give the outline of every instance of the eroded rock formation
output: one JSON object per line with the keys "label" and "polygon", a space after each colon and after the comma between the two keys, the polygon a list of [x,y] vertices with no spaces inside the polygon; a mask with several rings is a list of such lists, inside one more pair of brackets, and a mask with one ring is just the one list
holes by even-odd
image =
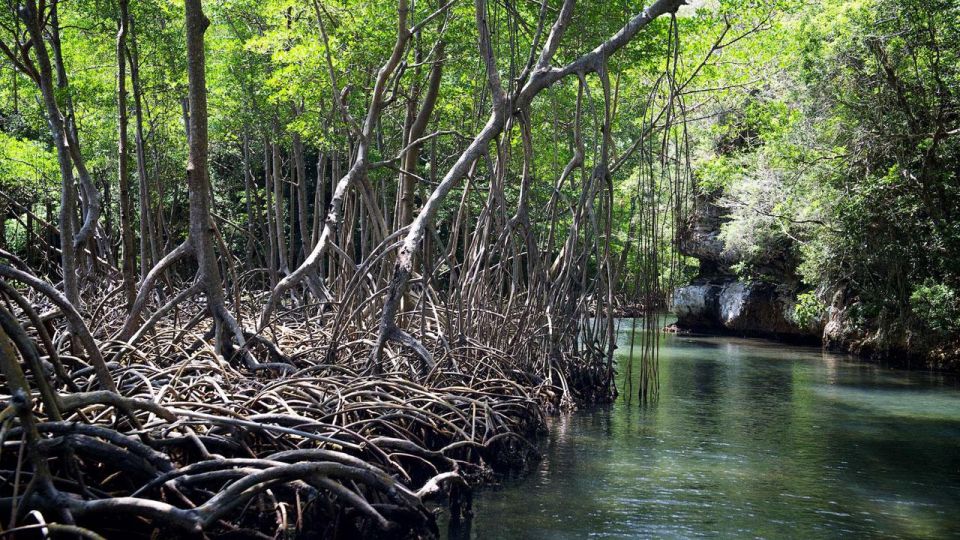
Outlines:
{"label": "eroded rock formation", "polygon": [[672,300],[672,308],[677,318],[676,328],[685,331],[723,333],[747,336],[766,337],[796,341],[820,341],[823,325],[803,326],[793,317],[798,281],[791,271],[787,252],[773,259],[765,269],[765,279],[740,279],[732,269],[738,261],[726,251],[720,233],[726,211],[717,201],[716,197],[706,196],[697,201],[697,209],[681,242],[680,252],[700,260],[700,275],[688,285],[677,289]]}

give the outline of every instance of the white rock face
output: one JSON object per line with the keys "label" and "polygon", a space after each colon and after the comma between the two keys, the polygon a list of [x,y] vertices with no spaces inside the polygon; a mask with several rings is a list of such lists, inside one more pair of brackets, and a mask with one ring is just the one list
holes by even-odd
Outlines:
{"label": "white rock face", "polygon": [[673,296],[673,311],[678,319],[677,326],[691,330],[729,332],[744,335],[803,338],[819,336],[820,328],[800,328],[793,316],[793,299],[782,296],[770,283],[726,280],[700,282],[678,289]]}
{"label": "white rock face", "polygon": [[713,309],[712,300],[715,295],[714,289],[716,285],[703,284],[705,285],[691,285],[680,288],[675,291],[673,301],[673,310],[676,315],[682,318],[705,318],[709,317]]}
{"label": "white rock face", "polygon": [[737,328],[739,319],[745,314],[747,304],[750,298],[751,290],[751,286],[741,281],[736,281],[723,288],[719,298],[719,305],[720,319],[723,326],[732,329]]}
{"label": "white rock face", "polygon": [[711,283],[696,283],[677,289],[674,294],[672,310],[677,315],[679,324],[686,327],[708,329],[718,326],[719,314],[718,310],[719,298],[723,288],[723,284]]}

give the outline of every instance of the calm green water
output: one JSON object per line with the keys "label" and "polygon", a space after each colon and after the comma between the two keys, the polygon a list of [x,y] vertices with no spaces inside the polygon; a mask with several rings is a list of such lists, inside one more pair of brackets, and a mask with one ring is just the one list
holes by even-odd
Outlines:
{"label": "calm green water", "polygon": [[[960,385],[955,377],[884,369],[815,350],[751,340],[664,335],[661,344],[661,394],[657,404],[644,407],[621,402],[611,407],[582,411],[553,421],[551,437],[544,441],[544,460],[533,474],[478,494],[473,522],[446,529],[450,538],[613,538],[662,537],[817,538],[848,537],[960,538]],[[621,334],[621,362],[627,362],[628,335]]]}

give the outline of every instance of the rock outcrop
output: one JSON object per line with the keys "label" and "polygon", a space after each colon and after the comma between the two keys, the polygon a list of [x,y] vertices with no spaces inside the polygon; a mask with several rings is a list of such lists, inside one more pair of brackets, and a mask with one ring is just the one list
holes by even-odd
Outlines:
{"label": "rock outcrop", "polygon": [[[772,280],[740,280],[731,268],[736,262],[725,252],[720,233],[726,211],[712,198],[704,198],[698,201],[698,209],[684,235],[680,248],[681,252],[700,261],[700,275],[690,284],[675,290],[671,308],[677,317],[676,329],[684,331],[719,333],[797,341],[819,342],[822,334],[822,326],[808,327],[799,324],[794,317],[797,278],[782,271]],[[790,265],[773,264],[770,268],[782,268]]]}
{"label": "rock outcrop", "polygon": [[681,330],[773,338],[791,341],[819,341],[821,328],[802,327],[793,317],[795,303],[791,297],[778,291],[776,285],[761,281],[743,281],[726,278],[712,280],[708,278],[699,280],[675,291],[673,302],[673,310],[678,319],[676,325]]}

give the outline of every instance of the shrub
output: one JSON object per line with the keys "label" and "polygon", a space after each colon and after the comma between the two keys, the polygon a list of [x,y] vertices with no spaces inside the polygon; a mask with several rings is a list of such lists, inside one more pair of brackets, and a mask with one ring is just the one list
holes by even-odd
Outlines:
{"label": "shrub", "polygon": [[794,317],[798,324],[803,327],[813,327],[823,320],[826,309],[826,305],[819,300],[815,293],[811,292],[802,293],[797,296],[797,301],[794,310]]}
{"label": "shrub", "polygon": [[910,298],[910,303],[913,314],[920,319],[921,325],[939,334],[948,335],[960,331],[960,297],[955,289],[945,284],[927,280],[924,284],[914,288]]}

